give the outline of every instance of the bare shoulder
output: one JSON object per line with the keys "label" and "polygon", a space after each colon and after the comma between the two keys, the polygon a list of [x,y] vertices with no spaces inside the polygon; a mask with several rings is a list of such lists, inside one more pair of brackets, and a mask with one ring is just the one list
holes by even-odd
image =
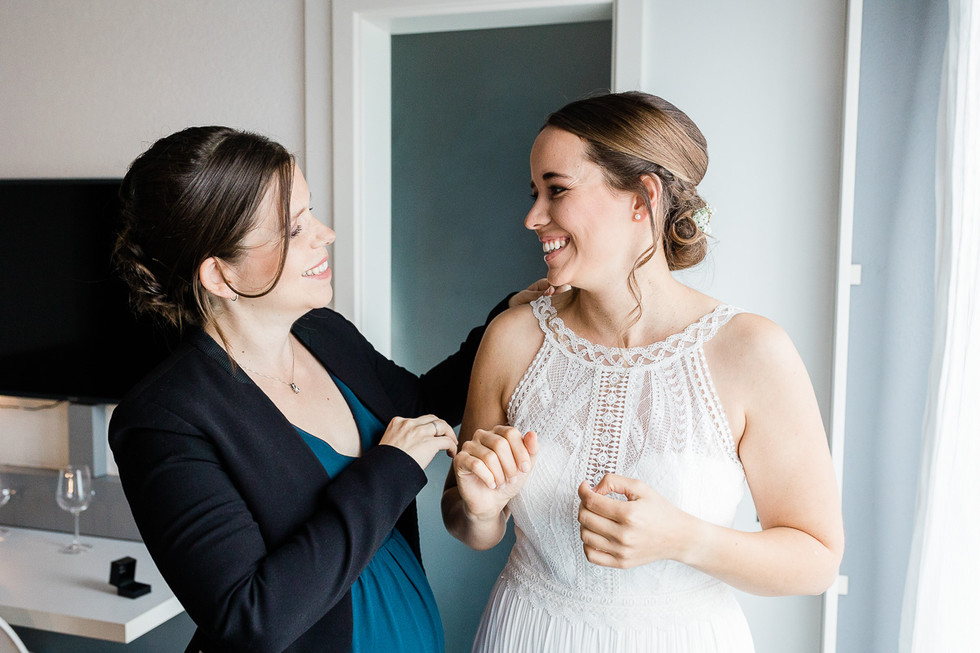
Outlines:
{"label": "bare shoulder", "polygon": [[761,373],[771,374],[786,366],[795,367],[801,363],[798,352],[789,336],[783,328],[773,321],[760,315],[749,313],[741,313],[731,318],[728,324],[723,327],[709,344],[712,356],[725,366],[736,366],[742,373],[754,371]]}
{"label": "bare shoulder", "polygon": [[517,385],[534,358],[543,341],[543,334],[529,305],[521,305],[507,310],[495,317],[484,334],[474,365],[464,419],[464,426],[486,428],[503,422],[506,406]]}
{"label": "bare shoulder", "polygon": [[481,348],[492,354],[497,361],[506,360],[524,361],[526,366],[540,347],[543,340],[543,333],[530,305],[525,304],[508,309],[496,316],[486,330]]}
{"label": "bare shoulder", "polygon": [[756,314],[740,313],[732,318],[704,348],[715,385],[729,418],[732,429],[736,436],[745,428],[746,420],[753,415],[770,415],[777,405],[810,412],[815,405],[815,397],[808,373],[800,356],[786,331],[774,321]]}
{"label": "bare shoulder", "polygon": [[715,386],[726,413],[743,465],[755,471],[752,445],[744,445],[743,436],[763,448],[799,440],[789,434],[809,433],[809,440],[826,443],[822,436],[822,423],[813,387],[803,362],[786,331],[773,321],[755,314],[742,313],[733,317],[704,348]]}

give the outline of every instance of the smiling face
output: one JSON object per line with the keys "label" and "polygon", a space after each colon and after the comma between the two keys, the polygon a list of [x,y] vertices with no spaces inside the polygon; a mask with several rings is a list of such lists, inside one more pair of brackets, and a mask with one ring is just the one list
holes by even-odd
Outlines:
{"label": "smiling face", "polygon": [[[335,240],[335,233],[313,216],[310,203],[311,195],[305,179],[298,167],[294,167],[289,209],[290,221],[288,237],[289,245],[282,273],[277,284],[269,293],[251,300],[242,299],[271,310],[296,318],[312,309],[324,307],[331,301],[333,294],[331,283],[332,271],[328,264],[327,246]],[[232,268],[234,279],[229,279],[236,288],[245,293],[257,293],[267,288],[274,278],[278,269],[283,245],[283,237],[277,212],[278,189],[273,185],[266,193],[257,212],[256,225],[243,240],[244,258]]]}
{"label": "smiling face", "polygon": [[[535,232],[542,245],[548,267],[547,281],[556,286],[565,284],[584,289],[598,289],[625,282],[634,263],[643,251],[652,245],[653,237],[646,209],[637,195],[613,189],[607,182],[601,168],[587,158],[585,141],[574,134],[554,127],[546,127],[537,137],[531,151],[531,186],[534,203],[525,220],[525,226]],[[632,218],[638,213],[644,218],[639,223]]]}

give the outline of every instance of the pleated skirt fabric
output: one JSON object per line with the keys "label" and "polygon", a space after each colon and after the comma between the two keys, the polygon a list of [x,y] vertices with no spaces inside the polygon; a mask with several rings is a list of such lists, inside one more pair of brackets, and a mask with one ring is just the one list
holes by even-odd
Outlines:
{"label": "pleated skirt fabric", "polygon": [[482,618],[472,651],[479,653],[754,653],[753,641],[745,618],[733,595],[726,591],[727,598],[719,601],[716,596],[707,601],[703,615],[691,619],[688,613],[674,623],[668,614],[649,615],[651,619],[629,625],[618,623],[613,627],[596,620],[594,614],[575,617],[561,611],[551,610],[540,601],[530,600],[504,575],[496,583]]}

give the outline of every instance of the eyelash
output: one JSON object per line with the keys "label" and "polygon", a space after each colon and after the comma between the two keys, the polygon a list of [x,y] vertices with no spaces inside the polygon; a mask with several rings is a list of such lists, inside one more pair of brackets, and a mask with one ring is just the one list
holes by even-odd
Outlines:
{"label": "eyelash", "polygon": [[[554,185],[547,187],[550,192],[550,196],[553,198],[568,190],[567,188],[559,186]],[[536,201],[539,193],[535,192],[530,193],[530,198],[534,201]]]}
{"label": "eyelash", "polygon": [[[298,224],[290,233],[290,238],[296,238],[303,229],[302,224]],[[307,210],[312,213],[313,209],[312,204]]]}

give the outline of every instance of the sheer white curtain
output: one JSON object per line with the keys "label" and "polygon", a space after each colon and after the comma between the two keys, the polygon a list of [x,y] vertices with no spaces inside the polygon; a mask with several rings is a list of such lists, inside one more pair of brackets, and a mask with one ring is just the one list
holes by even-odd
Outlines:
{"label": "sheer white curtain", "polygon": [[903,605],[900,648],[903,653],[980,651],[980,3],[969,0],[949,0],[949,26],[938,120],[937,169],[936,305],[933,350],[923,435],[923,447],[914,536]]}

